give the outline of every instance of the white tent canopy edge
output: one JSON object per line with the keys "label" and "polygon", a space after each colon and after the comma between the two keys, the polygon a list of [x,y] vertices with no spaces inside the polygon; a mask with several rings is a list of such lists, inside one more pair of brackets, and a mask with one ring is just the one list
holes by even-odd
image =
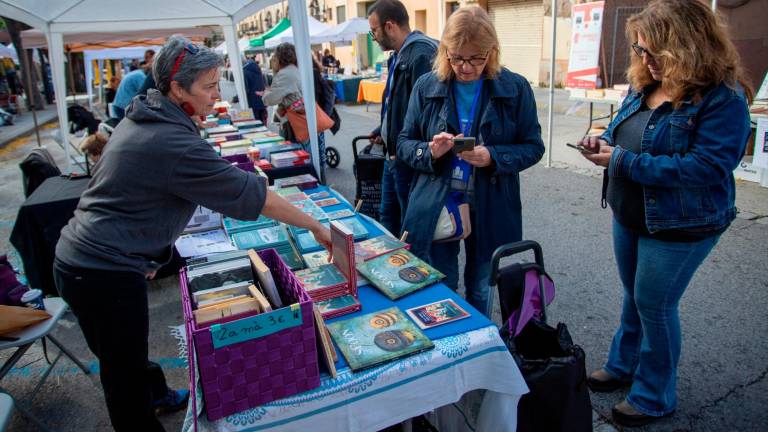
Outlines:
{"label": "white tent canopy edge", "polygon": [[[35,0],[0,0],[0,9],[3,15],[40,29],[45,33],[50,51],[54,90],[57,95],[66,95],[63,35],[73,33],[110,32],[115,33],[163,28],[172,29],[208,25],[221,26],[224,32],[230,64],[239,65],[241,56],[237,44],[236,27],[239,22],[258,11],[281,0],[165,0],[161,5],[151,0],[139,0],[129,4],[121,0],[101,0],[95,9],[89,0],[58,0],[50,2],[39,2]],[[303,94],[314,95],[314,82],[312,78],[312,64],[305,0],[288,0],[293,27]],[[317,173],[321,174],[319,157],[314,96],[305,98],[313,164]],[[69,143],[67,136],[68,127],[66,97],[57,97],[56,101],[59,124],[60,141],[64,147],[67,158],[66,173],[72,172]],[[242,69],[236,66],[233,70],[238,98],[242,109],[248,109]],[[154,17],[144,16],[150,9]]]}

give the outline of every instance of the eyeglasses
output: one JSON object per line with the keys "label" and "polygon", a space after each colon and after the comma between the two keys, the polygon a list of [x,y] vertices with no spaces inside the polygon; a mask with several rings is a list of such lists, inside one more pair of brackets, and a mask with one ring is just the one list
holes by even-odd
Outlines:
{"label": "eyeglasses", "polygon": [[454,66],[461,66],[466,63],[468,63],[472,66],[481,66],[486,62],[488,53],[486,53],[483,57],[473,56],[469,58],[465,58],[458,56],[451,56],[447,53],[450,64]]}
{"label": "eyeglasses", "polygon": [[634,51],[637,55],[639,57],[643,57],[644,54],[651,58],[653,58],[653,54],[647,49],[641,46],[637,43],[633,43],[631,46]]}
{"label": "eyeglasses", "polygon": [[184,49],[177,58],[172,69],[170,76],[169,81],[173,81],[173,78],[178,71],[183,60],[187,52],[191,55],[196,55],[200,50],[200,48],[194,44],[190,43],[184,46]]}
{"label": "eyeglasses", "polygon": [[378,29],[378,28],[371,27],[371,29],[368,33],[371,37],[375,39],[375,34]]}

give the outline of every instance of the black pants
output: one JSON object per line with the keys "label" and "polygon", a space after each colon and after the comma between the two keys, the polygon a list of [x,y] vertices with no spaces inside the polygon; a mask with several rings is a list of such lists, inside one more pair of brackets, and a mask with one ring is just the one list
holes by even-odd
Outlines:
{"label": "black pants", "polygon": [[58,290],[76,316],[89,347],[99,360],[101,381],[111,422],[116,431],[165,431],[156,417],[151,402],[164,396],[168,391],[164,375],[159,365],[148,361],[148,315],[147,282],[140,273],[120,272],[76,268],[54,260],[54,279]]}

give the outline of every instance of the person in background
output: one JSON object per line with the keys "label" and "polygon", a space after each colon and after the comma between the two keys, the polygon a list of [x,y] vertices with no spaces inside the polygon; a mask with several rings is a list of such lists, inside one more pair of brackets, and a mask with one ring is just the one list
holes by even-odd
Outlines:
{"label": "person in background", "polygon": [[[624,294],[620,325],[614,336],[605,366],[589,375],[588,385],[594,392],[609,392],[630,386],[627,398],[612,408],[613,421],[624,426],[640,426],[672,414],[677,406],[677,371],[682,345],[678,305],[695,272],[711,251],[736,215],[734,170],[740,162],[750,135],[750,118],[747,106],[753,96],[736,49],[720,19],[702,2],[684,0],[656,0],[626,22],[626,35],[632,46],[631,61],[627,74],[632,89],[605,133],[599,137],[584,137],[582,144],[591,154],[584,153],[585,158],[606,169],[604,194],[613,212],[613,239],[615,256]],[[585,263],[595,264],[587,254],[584,258]]]}
{"label": "person in background", "polygon": [[335,68],[337,62],[336,58],[332,55],[329,49],[325,49],[324,51],[324,55],[322,57],[322,66],[326,68]]}
{"label": "person in background", "polygon": [[[458,8],[447,21],[434,64],[434,71],[418,80],[413,90],[397,148],[397,157],[416,172],[403,225],[413,252],[446,275],[445,283],[454,290],[458,289],[460,240],[433,242],[440,213],[449,200],[469,205],[471,232],[464,240],[466,255],[464,282],[467,301],[479,311],[490,316],[488,300],[491,257],[496,247],[523,239],[519,173],[537,163],[544,153],[534,94],[527,80],[501,66],[498,37],[488,14],[481,7]],[[474,149],[457,153],[453,151],[455,137],[475,137]]]}
{"label": "person in background", "polygon": [[384,146],[386,157],[381,187],[380,221],[387,230],[396,236],[401,234],[402,219],[406,212],[409,199],[409,192],[414,172],[408,165],[397,159],[397,142],[414,85],[419,78],[430,71],[438,43],[417,30],[412,32],[409,25],[409,17],[405,7],[399,0],[378,0],[369,8],[368,15],[371,36],[380,46],[382,50],[393,52],[388,61],[389,72],[383,97],[380,126],[370,133],[370,137],[373,143]]}
{"label": "person in background", "polygon": [[110,78],[109,87],[105,91],[105,97],[107,104],[113,103],[121,80],[118,76],[114,75]]}
{"label": "person in background", "polygon": [[100,132],[87,136],[80,145],[80,149],[91,161],[94,165],[99,160],[108,141],[108,137]]}
{"label": "person in background", "polygon": [[277,46],[270,62],[270,66],[274,74],[272,84],[263,94],[262,99],[265,105],[270,106],[277,106],[276,113],[277,120],[281,123],[282,135],[289,141],[296,142],[293,132],[285,115],[288,107],[295,102],[299,101],[302,97],[300,86],[300,77],[297,65],[296,53],[293,44],[285,42]]}
{"label": "person in background", "polygon": [[246,61],[243,70],[248,105],[250,106],[253,112],[255,119],[260,120],[265,125],[267,125],[267,109],[262,99],[266,85],[265,80],[258,62],[257,63],[253,57],[249,57]]}
{"label": "person in background", "polygon": [[187,224],[198,205],[241,220],[255,220],[261,215],[310,230],[318,242],[330,250],[330,231],[269,189],[266,178],[239,169],[222,159],[201,136],[191,117],[212,114],[214,103],[220,98],[219,85],[222,58],[210,49],[196,46],[181,36],[171,36],[157,55],[152,69],[158,89],[149,90],[147,95],[134,98],[126,110],[126,117],[115,129],[71,220],[62,230],[55,254],[54,277],[57,288],[75,315],[89,347],[99,360],[101,381],[112,425],[116,431],[163,431],[155,412],[183,409],[189,396],[188,390],[169,390],[160,366],[149,361],[148,333],[149,329],[147,282],[172,255],[172,246]]}
{"label": "person in background", "polygon": [[[113,110],[117,119],[122,120],[125,115],[125,110],[132,100],[139,92],[152,68],[152,58],[150,55],[149,63],[143,62],[140,68],[129,73],[124,76],[119,85],[113,104]],[[145,52],[145,58],[147,57]]]}
{"label": "person in background", "polygon": [[139,95],[146,95],[148,90],[156,88],[156,87],[153,75],[151,72],[151,66],[155,53],[155,51],[151,49],[146,50],[144,55],[145,63],[149,64],[148,72],[142,85],[137,93]]}

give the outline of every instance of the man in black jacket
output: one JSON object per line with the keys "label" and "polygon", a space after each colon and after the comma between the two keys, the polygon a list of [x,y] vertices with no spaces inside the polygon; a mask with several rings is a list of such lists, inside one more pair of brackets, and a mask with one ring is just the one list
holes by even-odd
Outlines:
{"label": "man in black jacket", "polygon": [[253,111],[255,119],[261,121],[265,126],[267,123],[267,109],[263,102],[262,98],[265,88],[265,80],[259,64],[253,58],[249,58],[244,66],[243,71],[248,104]]}
{"label": "man in black jacket", "polygon": [[391,233],[400,236],[402,218],[405,214],[410,186],[413,175],[412,169],[396,159],[396,146],[398,136],[402,128],[412,88],[419,77],[431,70],[438,43],[419,31],[411,31],[409,24],[409,17],[404,5],[399,0],[378,0],[369,9],[368,18],[371,29],[370,34],[384,51],[393,50],[388,62],[388,76],[382,103],[381,125],[370,134],[373,142],[384,145],[387,157],[382,180],[382,198],[380,210],[380,221]]}

